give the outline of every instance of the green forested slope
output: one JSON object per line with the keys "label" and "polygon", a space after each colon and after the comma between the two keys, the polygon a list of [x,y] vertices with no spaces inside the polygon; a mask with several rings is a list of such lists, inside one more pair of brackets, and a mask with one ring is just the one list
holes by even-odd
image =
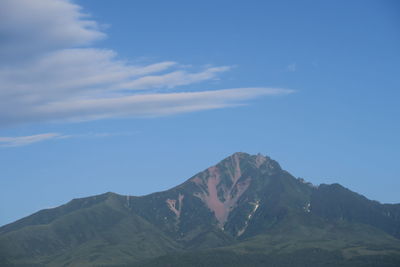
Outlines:
{"label": "green forested slope", "polygon": [[0,266],[250,266],[400,266],[400,205],[384,204],[372,201],[337,184],[316,187],[284,171],[276,161],[264,156],[236,153],[213,166],[197,174],[185,182],[169,190],[140,197],[126,196],[110,193],[73,200],[59,207],[40,211],[27,217],[0,228]]}

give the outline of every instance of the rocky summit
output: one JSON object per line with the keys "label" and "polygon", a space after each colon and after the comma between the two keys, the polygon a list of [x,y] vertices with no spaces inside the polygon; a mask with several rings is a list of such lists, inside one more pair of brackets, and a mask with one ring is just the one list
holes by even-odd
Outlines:
{"label": "rocky summit", "polygon": [[139,197],[133,196],[124,196],[112,193],[73,200],[57,208],[43,210],[0,228],[0,266],[246,266],[250,265],[257,266],[400,266],[400,204],[383,204],[368,199],[337,184],[316,186],[283,170],[277,162],[266,156],[235,153],[213,166],[195,175],[183,183],[169,190]]}

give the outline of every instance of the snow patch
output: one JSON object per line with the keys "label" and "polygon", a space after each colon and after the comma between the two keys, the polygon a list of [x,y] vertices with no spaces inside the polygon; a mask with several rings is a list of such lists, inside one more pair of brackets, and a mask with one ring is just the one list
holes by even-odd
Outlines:
{"label": "snow patch", "polygon": [[305,207],[304,205],[303,209],[305,210],[305,212],[309,213],[311,210],[310,211],[311,205],[310,203],[307,203]]}
{"label": "snow patch", "polygon": [[259,201],[258,199],[255,203],[253,202],[248,203],[254,205],[252,210],[247,217],[247,219],[245,223],[245,225],[242,229],[238,231],[237,236],[241,236],[244,233],[248,226],[248,224],[250,220],[253,216],[259,207],[260,206]]}

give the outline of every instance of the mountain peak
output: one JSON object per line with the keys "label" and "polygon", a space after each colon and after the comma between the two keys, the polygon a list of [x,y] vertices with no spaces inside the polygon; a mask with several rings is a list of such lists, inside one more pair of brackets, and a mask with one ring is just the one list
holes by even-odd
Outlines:
{"label": "mountain peak", "polygon": [[[98,266],[160,266],[195,265],[179,258],[177,264],[160,259],[160,265],[146,264],[150,258],[171,253],[189,251],[191,256],[199,254],[193,249],[209,250],[224,246],[225,248],[207,255],[206,264],[201,253],[196,260],[203,266],[221,266],[222,261],[209,263],[209,259],[233,259],[226,266],[231,266],[241,259],[235,254],[228,254],[222,258],[217,254],[232,249],[240,254],[254,251],[255,255],[240,261],[248,265],[251,257],[260,260],[255,266],[264,266],[266,262],[276,262],[270,255],[260,258],[261,253],[295,253],[296,257],[313,258],[308,266],[325,266],[328,259],[334,266],[354,266],[363,254],[367,255],[365,263],[356,266],[371,266],[371,255],[377,255],[375,266],[399,266],[400,256],[393,258],[394,253],[400,254],[400,242],[394,238],[400,238],[400,205],[379,204],[336,184],[312,187],[301,178],[297,179],[287,172],[282,170],[277,162],[261,154],[254,155],[238,152],[227,157],[215,165],[199,173],[184,183],[169,190],[138,197],[118,195],[110,192],[92,197],[75,199],[60,207],[43,210],[6,226],[0,227],[0,266],[64,266],[80,266],[88,264]],[[335,264],[333,256],[321,250],[325,248],[333,255],[355,257],[347,264]],[[388,259],[392,264],[382,264],[383,256],[390,254]],[[286,266],[293,262],[292,257],[282,254],[286,258],[290,258],[292,262],[284,261],[281,266]],[[331,243],[333,236],[338,242]]]}
{"label": "mountain peak", "polygon": [[228,157],[250,157],[251,155],[247,153],[243,152],[236,152],[231,155]]}
{"label": "mountain peak", "polygon": [[237,205],[240,198],[247,190],[255,177],[249,173],[271,171],[276,169],[277,166],[280,171],[279,164],[262,154],[252,155],[241,152],[237,152],[223,160],[216,165],[209,168],[189,180],[197,186],[197,190],[193,195],[200,199],[214,214],[222,229],[227,220],[230,213]]}
{"label": "mountain peak", "polygon": [[[265,167],[272,170],[272,169],[281,170],[279,163],[273,160],[269,157],[260,153],[253,155],[243,152],[236,152],[226,158],[216,165],[217,166],[221,164],[225,164],[228,162],[239,162],[248,163],[252,165],[253,167],[258,168]],[[264,166],[262,165],[267,164]]]}

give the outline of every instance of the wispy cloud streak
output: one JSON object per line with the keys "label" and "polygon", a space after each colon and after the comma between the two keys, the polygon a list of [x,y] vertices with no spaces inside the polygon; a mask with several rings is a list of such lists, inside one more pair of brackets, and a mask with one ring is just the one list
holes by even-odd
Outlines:
{"label": "wispy cloud streak", "polygon": [[135,132],[102,132],[98,133],[91,133],[71,134],[49,133],[38,134],[34,135],[23,136],[9,137],[0,137],[0,147],[18,147],[30,145],[35,143],[53,140],[83,138],[100,138],[113,137],[130,136],[135,134]]}
{"label": "wispy cloud streak", "polygon": [[0,137],[0,147],[13,147],[30,145],[31,144],[44,141],[53,139],[62,138],[62,135],[55,133],[47,133],[43,134],[40,134],[27,136],[11,137]]}
{"label": "wispy cloud streak", "polygon": [[0,43],[0,127],[9,124],[55,121],[77,121],[117,117],[125,117],[162,116],[180,113],[229,107],[245,104],[249,100],[265,95],[284,95],[292,92],[291,90],[271,88],[237,88],[221,90],[206,89],[194,91],[187,90],[183,87],[218,79],[221,74],[230,70],[231,66],[188,67],[173,61],[164,61],[141,65],[133,64],[125,60],[120,59],[114,50],[89,47],[95,42],[106,37],[99,24],[82,11],[81,7],[68,0],[2,0],[0,4],[0,36],[5,36]]}

